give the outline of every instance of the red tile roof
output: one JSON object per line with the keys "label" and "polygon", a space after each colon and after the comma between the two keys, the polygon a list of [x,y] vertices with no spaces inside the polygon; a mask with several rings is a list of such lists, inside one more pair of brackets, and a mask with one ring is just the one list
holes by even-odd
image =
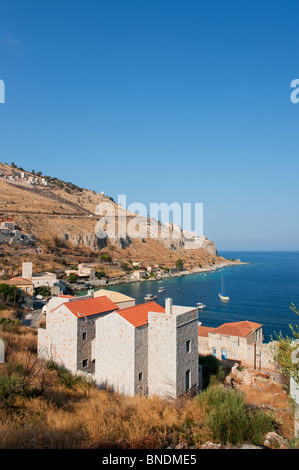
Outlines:
{"label": "red tile roof", "polygon": [[214,332],[215,328],[209,327],[199,326],[198,329],[198,335],[204,337],[208,337],[209,332]]}
{"label": "red tile roof", "polygon": [[20,277],[14,277],[9,280],[3,281],[0,278],[0,283],[3,283],[11,285],[33,285],[33,284],[30,280]]}
{"label": "red tile roof", "polygon": [[261,324],[256,323],[249,321],[244,321],[230,323],[226,323],[220,326],[214,330],[214,333],[234,336],[245,337],[262,326]]}
{"label": "red tile roof", "polygon": [[164,313],[165,309],[155,302],[151,301],[152,302],[148,302],[134,306],[122,309],[120,309],[117,313],[130,323],[135,327],[139,327],[148,323],[148,312],[153,311],[151,312]]}
{"label": "red tile roof", "polygon": [[107,312],[118,310],[120,308],[105,296],[100,296],[102,297],[72,301],[62,304],[66,306],[68,310],[69,310],[78,318],[85,316],[89,316]]}

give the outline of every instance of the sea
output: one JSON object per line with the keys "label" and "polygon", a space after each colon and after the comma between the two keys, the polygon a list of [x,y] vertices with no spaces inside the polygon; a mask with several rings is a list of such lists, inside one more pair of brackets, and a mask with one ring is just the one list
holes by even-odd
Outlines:
{"label": "sea", "polygon": [[[199,322],[204,326],[217,327],[224,323],[246,320],[252,321],[263,325],[264,343],[275,340],[280,333],[284,336],[292,336],[290,325],[299,326],[299,316],[291,310],[290,305],[294,304],[299,310],[299,252],[223,251],[218,254],[228,259],[240,259],[244,264],[225,267],[211,272],[204,272],[154,281],[139,282],[112,286],[109,289],[121,292],[136,299],[136,304],[144,302],[144,296],[149,293],[157,296],[156,302],[164,306],[166,297],[173,298],[173,304],[194,307],[199,301],[206,305],[205,309],[199,311]],[[224,302],[219,299],[218,294],[221,290],[221,279],[223,275],[224,292],[231,298],[228,302]],[[165,288],[164,293],[158,293],[159,286]]]}

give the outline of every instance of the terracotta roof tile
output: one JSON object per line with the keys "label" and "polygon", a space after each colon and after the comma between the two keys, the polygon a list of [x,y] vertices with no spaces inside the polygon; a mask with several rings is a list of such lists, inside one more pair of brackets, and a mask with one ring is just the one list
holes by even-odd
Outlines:
{"label": "terracotta roof tile", "polygon": [[120,308],[109,299],[105,296],[101,296],[101,297],[89,299],[78,300],[72,301],[62,304],[66,306],[68,310],[69,310],[78,318],[85,316],[97,315],[98,314],[117,310]]}
{"label": "terracotta roof tile", "polygon": [[153,311],[151,312],[164,313],[165,309],[155,302],[153,300],[152,302],[148,302],[131,307],[125,308],[118,311],[117,313],[130,323],[135,327],[139,327],[148,323],[148,312]]}
{"label": "terracotta roof tile", "polygon": [[0,283],[3,283],[11,285],[33,285],[33,284],[30,280],[20,277],[15,277],[11,279],[3,281],[0,279]]}
{"label": "terracotta roof tile", "polygon": [[214,332],[215,328],[209,327],[199,326],[198,329],[198,335],[204,337],[208,337],[209,332]]}
{"label": "terracotta roof tile", "polygon": [[230,323],[226,323],[220,326],[214,330],[214,334],[215,333],[234,336],[245,337],[262,326],[263,325],[253,322],[249,321],[244,321]]}

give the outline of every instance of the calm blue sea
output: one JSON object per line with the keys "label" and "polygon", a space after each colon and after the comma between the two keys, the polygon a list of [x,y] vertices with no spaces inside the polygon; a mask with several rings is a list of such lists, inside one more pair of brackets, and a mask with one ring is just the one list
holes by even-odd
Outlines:
{"label": "calm blue sea", "polygon": [[[178,278],[165,279],[161,282],[153,281],[114,286],[110,288],[136,298],[136,303],[144,303],[144,297],[146,293],[158,294],[158,287],[165,286],[165,292],[158,295],[156,302],[164,306],[165,297],[171,297],[175,305],[196,306],[197,301],[206,304],[206,308],[199,311],[199,319],[203,326],[209,326],[216,327],[226,322],[249,320],[263,324],[264,341],[268,342],[277,333],[281,332],[285,335],[292,335],[288,324],[299,325],[299,316],[291,311],[290,304],[294,303],[299,309],[299,252],[220,252],[219,254],[227,258],[240,258],[242,262],[251,263],[245,265],[226,267],[212,273],[189,275]],[[218,294],[221,288],[221,275],[223,275],[225,293],[231,297],[229,302],[219,301]]]}

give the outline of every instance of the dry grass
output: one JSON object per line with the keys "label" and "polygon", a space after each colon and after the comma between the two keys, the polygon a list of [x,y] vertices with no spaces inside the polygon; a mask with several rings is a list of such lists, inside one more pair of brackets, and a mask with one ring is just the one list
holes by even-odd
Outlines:
{"label": "dry grass", "polygon": [[161,448],[171,443],[188,442],[194,444],[204,421],[204,414],[194,400],[184,399],[172,401],[157,398],[129,397],[97,389],[94,385],[84,381],[79,382],[74,388],[67,388],[61,384],[55,370],[50,370],[36,359],[36,332],[23,326],[13,326],[9,331],[1,325],[0,334],[6,345],[6,364],[0,366],[0,374],[13,375],[15,370],[29,371],[26,377],[27,388],[34,393],[16,395],[8,407],[3,401],[0,406],[0,448],[147,448]]}
{"label": "dry grass", "polygon": [[262,405],[269,409],[273,409],[272,413],[280,433],[287,439],[292,440],[294,433],[294,420],[293,411],[290,398],[283,385],[278,383],[266,382],[264,383],[259,383],[258,387],[252,386],[241,385],[240,390],[245,394],[245,402],[249,405]]}
{"label": "dry grass", "polygon": [[[14,394],[12,400],[0,399],[0,448],[19,449],[50,448],[48,449],[84,448],[127,449],[132,448],[156,449],[180,444],[197,447],[213,439],[213,434],[208,424],[210,411],[208,402],[204,400],[182,398],[175,400],[166,400],[156,397],[129,397],[96,388],[93,384],[78,379],[69,389],[66,382],[61,381],[56,370],[48,367],[36,358],[36,331],[26,327],[17,325],[1,325],[0,336],[4,339],[6,347],[6,364],[0,365],[0,377],[16,377],[24,382],[26,386],[22,392]],[[248,405],[257,397],[247,395],[244,391]],[[273,388],[265,398],[271,398],[276,393]]]}

